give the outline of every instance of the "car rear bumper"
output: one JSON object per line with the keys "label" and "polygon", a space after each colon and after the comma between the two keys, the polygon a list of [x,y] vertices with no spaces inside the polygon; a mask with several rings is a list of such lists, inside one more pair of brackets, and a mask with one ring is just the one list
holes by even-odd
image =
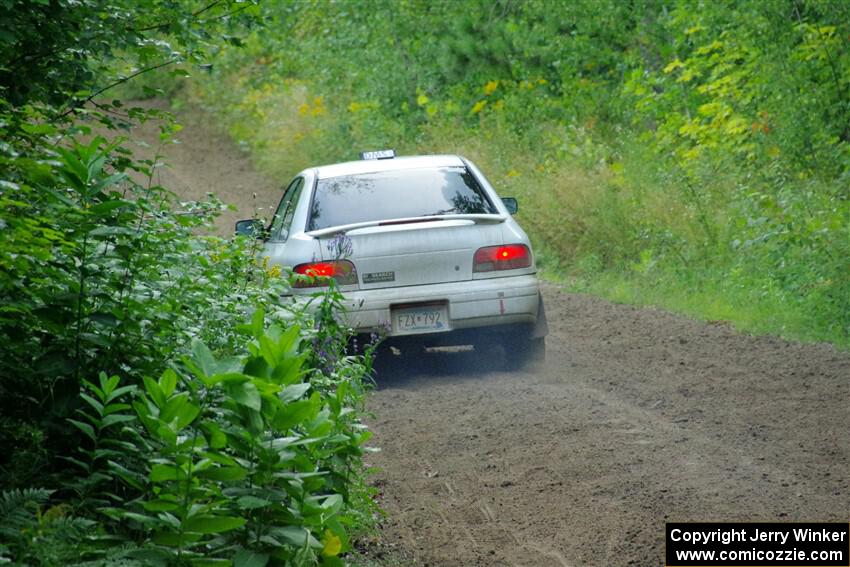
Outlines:
{"label": "car rear bumper", "polygon": [[484,327],[524,324],[533,324],[537,321],[539,305],[539,289],[537,277],[533,274],[449,283],[420,285],[344,292],[345,304],[348,309],[346,316],[348,324],[358,332],[377,332],[382,335],[395,336],[392,322],[392,314],[394,306],[444,302],[448,307],[449,324],[442,332]]}

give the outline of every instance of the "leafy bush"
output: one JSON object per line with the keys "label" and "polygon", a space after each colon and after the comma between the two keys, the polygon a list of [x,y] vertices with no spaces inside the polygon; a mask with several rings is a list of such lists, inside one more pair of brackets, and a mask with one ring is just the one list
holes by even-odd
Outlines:
{"label": "leafy bush", "polygon": [[114,133],[139,120],[162,119],[161,142],[167,145],[178,128],[166,114],[99,99],[99,95],[133,77],[180,63],[183,75],[220,41],[240,43],[230,32],[255,21],[256,7],[253,2],[122,2],[81,4],[63,1],[18,3],[0,26],[0,133],[0,447],[0,561],[24,565],[279,565],[340,564],[352,534],[369,522],[374,508],[363,480],[362,448],[369,435],[360,421],[371,355],[347,356],[348,331],[336,321],[341,297],[331,288],[307,305],[291,300],[287,275],[256,260],[257,241],[210,236],[210,220],[225,206],[211,195],[207,202],[180,203],[168,190],[153,183],[161,155],[139,161]]}
{"label": "leafy bush", "polygon": [[[0,293],[4,299],[0,313],[0,363],[2,412],[10,429],[18,423],[40,424],[47,450],[59,450],[68,443],[64,421],[76,406],[81,378],[103,372],[124,374],[139,382],[144,374],[157,373],[196,337],[208,340],[214,348],[233,346],[233,320],[243,316],[245,306],[267,302],[267,275],[251,263],[250,244],[194,234],[220,205],[216,203],[189,203],[183,211],[171,212],[171,195],[162,187],[134,182],[129,173],[153,176],[155,160],[140,164],[127,159],[125,148],[96,136],[88,143],[70,142],[67,147],[53,145],[68,133],[43,125],[41,133],[16,140],[12,131],[3,164],[7,176],[0,203],[5,212],[0,240]],[[8,486],[28,480],[4,473],[2,482]],[[18,461],[15,450],[2,456],[1,466]],[[33,469],[28,474],[40,474],[48,471]]]}
{"label": "leafy bush", "polygon": [[[5,486],[62,485],[49,510],[76,509],[59,524],[45,524],[40,511],[49,493],[43,492],[2,528],[43,534],[16,542],[4,550],[18,561],[49,565],[76,559],[117,558],[115,545],[127,546],[126,560],[262,565],[267,563],[332,564],[348,547],[348,532],[368,520],[370,510],[360,459],[368,434],[359,422],[369,358],[345,356],[346,330],[335,321],[341,298],[332,290],[315,299],[315,316],[286,300],[288,281],[254,261],[254,241],[199,235],[220,204],[191,203],[174,213],[170,194],[164,188],[136,183],[128,171],[151,177],[156,160],[139,164],[125,157],[125,150],[100,138],[53,147],[57,129],[47,128],[28,138],[29,154],[6,153],[7,189],[0,197],[6,211],[27,210],[29,214],[5,216],[0,253],[3,270],[2,346],[4,435],[11,438],[21,423],[34,432],[29,440],[4,453]],[[44,537],[62,538],[46,557],[38,555]],[[21,465],[20,455],[40,455],[39,467]],[[70,455],[66,448],[81,445],[82,453]],[[97,519],[97,534],[76,527],[91,528]],[[85,378],[100,373],[97,385]],[[191,348],[195,356],[179,362]],[[265,327],[264,313],[275,323]]]}
{"label": "leafy bush", "polygon": [[[111,518],[104,526],[116,533],[132,533],[138,548],[127,556],[165,563],[177,562],[236,564],[336,564],[335,556],[348,549],[348,525],[356,524],[361,471],[362,445],[370,436],[357,417],[363,402],[363,374],[352,360],[324,372],[304,367],[310,355],[305,350],[317,333],[302,332],[296,321],[309,322],[309,318],[294,310],[286,328],[276,324],[265,327],[263,311],[257,311],[242,331],[251,337],[247,355],[217,359],[203,342],[194,341],[192,358],[186,358],[177,370],[168,368],[157,381],[146,377],[142,391],[132,386],[118,387],[119,379],[101,374],[99,385],[88,383],[82,397],[89,405],[73,423],[87,436],[93,448],[74,461],[81,467],[82,503]],[[337,343],[338,336],[326,337],[320,327],[318,335]]]}

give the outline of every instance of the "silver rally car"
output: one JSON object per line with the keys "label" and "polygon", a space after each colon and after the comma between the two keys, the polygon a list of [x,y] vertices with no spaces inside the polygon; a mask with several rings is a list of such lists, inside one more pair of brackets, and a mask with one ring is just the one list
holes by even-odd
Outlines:
{"label": "silver rally car", "polygon": [[[333,278],[346,299],[348,323],[359,333],[380,332],[390,344],[423,346],[472,345],[478,350],[502,349],[507,367],[519,367],[545,357],[546,321],[536,273],[536,265],[528,237],[511,215],[517,211],[516,199],[501,199],[476,166],[463,157],[450,155],[396,157],[392,150],[361,154],[362,160],[305,169],[289,183],[269,226],[262,231],[269,263],[288,267],[304,275],[292,293],[310,294]],[[236,233],[250,233],[256,230],[254,221],[239,221]]]}

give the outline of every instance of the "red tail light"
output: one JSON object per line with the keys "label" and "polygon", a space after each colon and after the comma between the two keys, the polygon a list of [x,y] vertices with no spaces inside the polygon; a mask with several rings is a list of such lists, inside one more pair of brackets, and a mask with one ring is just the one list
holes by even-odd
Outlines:
{"label": "red tail light", "polygon": [[353,263],[347,260],[313,262],[296,265],[292,270],[296,273],[310,278],[297,278],[293,287],[299,288],[320,287],[329,285],[331,277],[340,285],[345,285],[356,284],[358,280],[357,277],[356,269]]}
{"label": "red tail light", "polygon": [[485,272],[525,268],[531,266],[532,257],[529,248],[523,244],[512,244],[508,245],[484,247],[479,249],[475,252],[474,259],[473,272]]}

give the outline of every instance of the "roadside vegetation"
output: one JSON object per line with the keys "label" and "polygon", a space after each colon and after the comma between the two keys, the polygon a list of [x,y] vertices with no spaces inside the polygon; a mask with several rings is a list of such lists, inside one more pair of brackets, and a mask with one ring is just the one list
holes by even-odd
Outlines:
{"label": "roadside vegetation", "polygon": [[267,2],[259,12],[266,26],[244,38],[244,48],[222,45],[212,66],[186,85],[179,99],[199,101],[213,111],[265,172],[284,180],[306,165],[354,159],[359,150],[393,147],[401,154],[425,152],[461,153],[478,162],[502,195],[519,196],[521,221],[529,228],[546,271],[575,288],[619,301],[656,304],[712,320],[728,320],[747,330],[850,345],[850,191],[850,4],[812,0],[742,0],[734,2],[577,0],[573,2],[485,0],[374,1],[364,2]]}
{"label": "roadside vegetation", "polygon": [[360,420],[370,372],[370,356],[346,356],[347,331],[337,323],[340,296],[331,288],[317,295],[310,311],[288,302],[289,275],[254,260],[255,241],[212,237],[209,224],[223,205],[211,196],[208,202],[183,202],[153,181],[162,156],[138,160],[121,135],[136,120],[161,120],[161,144],[168,145],[180,127],[165,113],[126,106],[110,88],[158,68],[165,77],[206,61],[208,53],[258,25],[258,9],[250,2],[22,1],[4,2],[0,15],[0,349],[0,564],[49,565],[341,565],[354,535],[369,527],[375,509],[364,481],[363,446],[370,434]]}

